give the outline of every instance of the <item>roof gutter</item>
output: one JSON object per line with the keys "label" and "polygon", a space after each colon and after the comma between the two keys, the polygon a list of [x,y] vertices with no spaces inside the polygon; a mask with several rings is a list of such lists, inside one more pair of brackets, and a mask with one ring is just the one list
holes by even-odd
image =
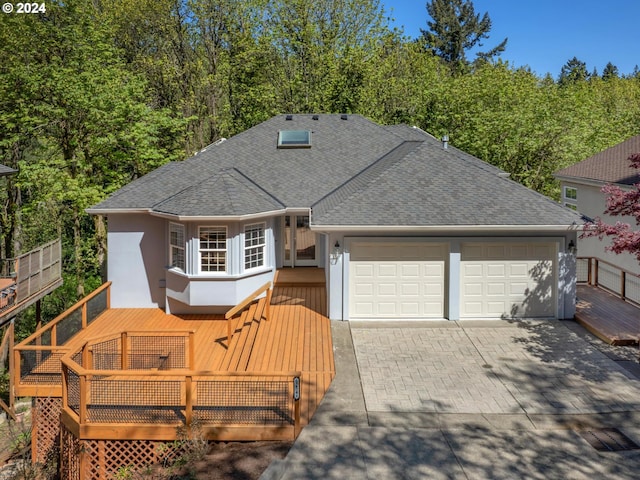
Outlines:
{"label": "roof gutter", "polygon": [[152,209],[146,208],[128,208],[104,209],[88,208],[84,211],[91,215],[106,215],[116,213],[116,214],[127,213],[150,213]]}
{"label": "roof gutter", "polygon": [[244,215],[205,216],[178,215],[160,212],[150,211],[150,215],[157,217],[184,222],[185,221],[244,221],[280,215],[287,213],[286,209],[282,209],[278,210]]}
{"label": "roof gutter", "polygon": [[310,229],[314,231],[323,232],[386,232],[390,233],[401,232],[450,233],[468,233],[491,232],[513,232],[530,233],[531,231],[542,232],[562,232],[583,230],[583,225],[574,223],[565,225],[436,225],[432,226],[428,225],[418,225],[414,226],[406,225],[394,225],[386,226],[372,225],[368,226],[362,225],[311,225]]}

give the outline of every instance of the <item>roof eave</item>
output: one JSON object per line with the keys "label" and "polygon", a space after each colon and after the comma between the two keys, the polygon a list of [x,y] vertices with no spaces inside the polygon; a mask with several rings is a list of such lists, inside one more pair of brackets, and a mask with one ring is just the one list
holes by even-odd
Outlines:
{"label": "roof eave", "polygon": [[149,213],[151,210],[148,208],[88,208],[84,211],[91,215],[101,215],[131,213]]}
{"label": "roof eave", "polygon": [[542,232],[559,232],[576,231],[583,228],[583,224],[571,223],[573,224],[555,225],[318,225],[310,224],[311,230],[325,232],[337,232],[341,231],[358,232],[385,232],[389,233],[412,232],[439,233],[452,233],[450,232],[463,233],[496,232],[529,232],[533,231]]}
{"label": "roof eave", "polygon": [[199,222],[208,221],[224,222],[235,221],[245,221],[270,217],[285,214],[287,209],[280,209],[271,211],[240,215],[209,215],[205,216],[189,215],[179,215],[162,212],[150,211],[149,213],[154,216],[171,220],[184,222],[187,221],[195,221]]}

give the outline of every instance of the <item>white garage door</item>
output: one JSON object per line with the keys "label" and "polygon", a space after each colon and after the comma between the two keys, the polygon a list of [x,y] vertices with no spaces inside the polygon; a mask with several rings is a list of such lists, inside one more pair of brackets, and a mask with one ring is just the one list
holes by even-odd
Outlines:
{"label": "white garage door", "polygon": [[350,255],[349,278],[349,316],[354,319],[359,318],[443,318],[445,298],[445,261],[448,251],[447,245],[422,242],[355,242],[351,244]]}
{"label": "white garage door", "polygon": [[555,243],[501,243],[491,244],[469,243],[462,245],[461,258],[461,318],[473,318],[556,317],[555,259],[557,258]]}

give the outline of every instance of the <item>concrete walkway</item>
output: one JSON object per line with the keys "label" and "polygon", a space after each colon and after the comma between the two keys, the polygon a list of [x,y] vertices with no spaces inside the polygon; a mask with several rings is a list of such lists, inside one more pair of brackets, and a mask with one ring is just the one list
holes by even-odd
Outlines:
{"label": "concrete walkway", "polygon": [[579,433],[606,427],[616,427],[640,444],[640,382],[636,348],[606,346],[572,322],[548,321],[455,322],[393,323],[336,322],[332,324],[337,375],[309,426],[305,428],[284,460],[272,463],[261,479],[520,479],[551,479],[638,478],[640,470],[640,450],[599,453]]}

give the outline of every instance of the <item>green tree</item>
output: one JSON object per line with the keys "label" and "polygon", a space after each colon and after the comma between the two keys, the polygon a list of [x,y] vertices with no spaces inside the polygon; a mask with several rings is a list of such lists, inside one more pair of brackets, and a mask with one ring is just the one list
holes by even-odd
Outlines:
{"label": "green tree", "polygon": [[562,67],[559,78],[559,83],[562,85],[566,85],[588,80],[590,76],[587,69],[586,63],[574,56]]}
{"label": "green tree", "polygon": [[[458,72],[470,63],[465,54],[476,46],[483,47],[482,40],[488,38],[492,26],[490,18],[486,11],[482,16],[476,14],[472,0],[434,0],[426,4],[426,8],[431,20],[427,22],[428,30],[421,30],[421,40],[425,47],[440,57],[451,67],[454,72]],[[501,42],[489,51],[476,53],[478,59],[491,59],[505,50],[507,42],[507,37]]]}
{"label": "green tree", "polygon": [[604,80],[608,80],[614,78],[618,78],[619,76],[619,72],[617,67],[610,62],[608,62],[603,71],[602,77]]}

